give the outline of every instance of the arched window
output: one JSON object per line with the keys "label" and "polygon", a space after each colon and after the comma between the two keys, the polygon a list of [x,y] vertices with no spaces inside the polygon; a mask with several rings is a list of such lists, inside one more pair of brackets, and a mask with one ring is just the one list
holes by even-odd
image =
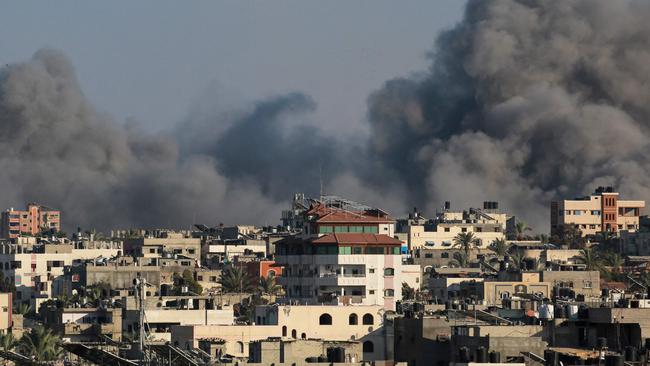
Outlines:
{"label": "arched window", "polygon": [[238,341],[237,344],[238,348],[238,352],[241,354],[245,353],[244,352],[244,343],[240,341]]}
{"label": "arched window", "polygon": [[295,329],[293,329],[292,332],[292,338],[296,339],[297,337],[297,333]]}
{"label": "arched window", "polygon": [[424,268],[424,272],[427,274],[430,274],[432,271],[432,266],[427,266]]}
{"label": "arched window", "polygon": [[332,325],[332,319],[331,315],[325,313],[321,315],[319,319],[319,324],[322,325]]}
{"label": "arched window", "polygon": [[302,333],[301,335],[301,339],[306,339],[306,333]]}
{"label": "arched window", "polygon": [[351,313],[349,317],[349,325],[357,325],[358,323],[358,317],[355,313]]}
{"label": "arched window", "polygon": [[387,289],[385,290],[384,291],[384,296],[387,297],[394,297],[394,290],[392,289]]}
{"label": "arched window", "polygon": [[282,329],[282,336],[285,337],[287,336],[287,326],[283,326]]}
{"label": "arched window", "polygon": [[394,269],[392,268],[385,268],[384,271],[384,276],[394,276]]}
{"label": "arched window", "polygon": [[374,318],[372,314],[368,313],[364,315],[362,319],[363,325],[373,325],[374,323]]}
{"label": "arched window", "polygon": [[374,344],[370,341],[366,341],[364,342],[363,343],[363,353],[373,353],[374,351]]}

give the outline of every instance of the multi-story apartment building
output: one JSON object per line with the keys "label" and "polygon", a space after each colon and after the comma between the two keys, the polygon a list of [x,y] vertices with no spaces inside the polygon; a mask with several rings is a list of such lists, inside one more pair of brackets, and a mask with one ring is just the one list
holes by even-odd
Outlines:
{"label": "multi-story apartment building", "polygon": [[581,230],[583,236],[592,235],[602,232],[617,232],[623,230],[633,232],[639,229],[639,218],[641,211],[645,206],[645,200],[619,200],[619,193],[614,191],[612,187],[598,187],[594,193],[589,196],[570,200],[553,201],[550,208],[551,218],[551,232],[555,234],[562,225],[572,225]]}
{"label": "multi-story apartment building", "polygon": [[447,248],[452,246],[454,238],[460,233],[468,232],[473,233],[479,243],[479,247],[485,248],[497,239],[505,239],[511,217],[504,213],[498,211],[498,204],[494,202],[484,202],[484,209],[471,208],[467,211],[455,211],[451,209],[450,203],[446,201],[444,210],[436,213],[435,218],[426,220],[416,212],[410,215],[408,219],[398,220],[398,233],[406,233],[408,249],[412,250],[420,248]]}
{"label": "multi-story apartment building", "polygon": [[61,216],[60,211],[56,210],[34,203],[29,203],[26,210],[15,210],[12,208],[1,213],[1,218],[0,237],[10,239],[16,238],[21,235],[26,235],[35,236],[44,231],[61,231]]}
{"label": "multi-story apartment building", "polygon": [[71,265],[77,261],[105,258],[118,255],[123,250],[120,242],[71,242],[67,240],[57,244],[45,243],[37,243],[36,238],[30,237],[17,238],[17,243],[6,243],[0,244],[0,268],[5,276],[13,280],[16,287],[16,296],[15,301],[29,303],[37,310],[40,303],[62,293],[69,293],[64,276],[64,268]]}
{"label": "multi-story apartment building", "polygon": [[354,212],[322,205],[316,205],[306,212],[305,228],[301,237],[297,237],[277,243],[276,250],[276,264],[284,267],[283,277],[279,281],[284,285],[288,297],[302,303],[319,304],[349,304],[380,305],[389,310],[394,310],[396,301],[401,300],[401,288],[403,281],[416,288],[420,287],[420,270],[416,267],[412,272],[402,263],[401,248],[402,242],[392,237],[394,230],[394,222],[387,214],[379,210],[369,210]]}

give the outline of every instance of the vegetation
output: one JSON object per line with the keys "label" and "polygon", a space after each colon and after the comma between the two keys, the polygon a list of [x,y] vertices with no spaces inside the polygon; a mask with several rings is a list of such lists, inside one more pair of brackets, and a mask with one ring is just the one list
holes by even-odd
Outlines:
{"label": "vegetation", "polygon": [[282,291],[282,287],[276,283],[276,279],[274,275],[270,275],[266,277],[261,277],[258,284],[257,291],[260,295],[277,295]]}
{"label": "vegetation", "polygon": [[469,267],[470,262],[469,257],[469,255],[464,252],[454,252],[452,258],[449,262],[449,266],[463,268]]}
{"label": "vegetation", "polygon": [[517,221],[515,225],[515,235],[517,240],[524,240],[529,238],[526,234],[527,232],[532,231],[532,228],[527,225],[528,224],[523,221]]}
{"label": "vegetation", "polygon": [[222,271],[219,282],[224,293],[252,293],[256,287],[254,279],[243,269],[230,266]]}
{"label": "vegetation", "polygon": [[479,244],[479,240],[475,237],[473,233],[469,232],[461,232],[453,238],[453,243],[452,247],[460,248],[464,254],[464,258],[469,261],[471,250],[477,248]]}
{"label": "vegetation", "polygon": [[414,300],[416,297],[416,290],[408,285],[406,282],[403,282],[401,292],[402,290],[402,299],[405,300]]}
{"label": "vegetation", "polygon": [[[8,333],[0,335],[0,346],[4,352],[5,353],[12,350],[16,347],[18,343],[11,332],[8,332]],[[7,360],[5,358],[4,364],[6,365],[7,364]]]}
{"label": "vegetation", "polygon": [[581,230],[574,225],[568,224],[563,224],[558,227],[555,234],[552,238],[552,242],[565,246],[571,249],[580,249],[585,248],[585,241],[582,235]]}
{"label": "vegetation", "polygon": [[30,332],[23,335],[17,347],[22,355],[26,355],[39,362],[53,361],[59,359],[63,352],[60,338],[49,329],[44,327],[43,325],[37,325],[36,327],[32,328]]}
{"label": "vegetation", "polygon": [[193,272],[188,269],[183,271],[182,275],[178,275],[178,273],[174,273],[173,276],[174,286],[173,291],[175,295],[184,295],[183,287],[187,286],[187,291],[194,294],[199,295],[203,294],[203,289],[201,285],[194,278]]}
{"label": "vegetation", "polygon": [[580,251],[580,255],[579,259],[586,265],[586,270],[600,270],[602,267],[602,263],[599,257],[597,252],[590,248],[585,248]]}
{"label": "vegetation", "polygon": [[490,244],[489,249],[492,250],[497,257],[505,257],[508,253],[509,249],[509,245],[507,243],[505,239],[496,239]]}
{"label": "vegetation", "polygon": [[15,298],[16,290],[15,284],[9,277],[5,277],[4,272],[0,271],[0,292],[5,293],[12,293],[14,298]]}

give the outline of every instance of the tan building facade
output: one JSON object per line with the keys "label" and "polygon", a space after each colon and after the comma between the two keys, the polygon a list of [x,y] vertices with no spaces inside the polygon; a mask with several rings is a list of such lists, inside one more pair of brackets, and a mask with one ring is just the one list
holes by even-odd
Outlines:
{"label": "tan building facade", "polygon": [[562,225],[572,225],[581,230],[583,236],[596,234],[602,232],[617,232],[623,230],[633,232],[639,230],[639,217],[645,205],[645,200],[620,200],[618,192],[614,192],[611,187],[599,187],[594,193],[586,197],[571,200],[553,201],[551,205],[551,232],[555,234]]}

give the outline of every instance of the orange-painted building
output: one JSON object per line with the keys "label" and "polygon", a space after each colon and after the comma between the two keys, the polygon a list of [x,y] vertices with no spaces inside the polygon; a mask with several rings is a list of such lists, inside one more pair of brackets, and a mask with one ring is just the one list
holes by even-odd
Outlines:
{"label": "orange-painted building", "polygon": [[283,271],[283,267],[279,266],[273,261],[254,261],[245,263],[247,271],[250,275],[256,278],[265,277],[265,278],[271,275],[278,277],[278,276],[282,276]]}
{"label": "orange-painted building", "polygon": [[56,210],[40,205],[33,203],[29,203],[26,210],[15,210],[12,208],[3,212],[1,218],[0,237],[12,239],[16,238],[22,234],[31,235],[35,236],[41,232],[50,230],[61,231],[61,216],[60,211]]}

